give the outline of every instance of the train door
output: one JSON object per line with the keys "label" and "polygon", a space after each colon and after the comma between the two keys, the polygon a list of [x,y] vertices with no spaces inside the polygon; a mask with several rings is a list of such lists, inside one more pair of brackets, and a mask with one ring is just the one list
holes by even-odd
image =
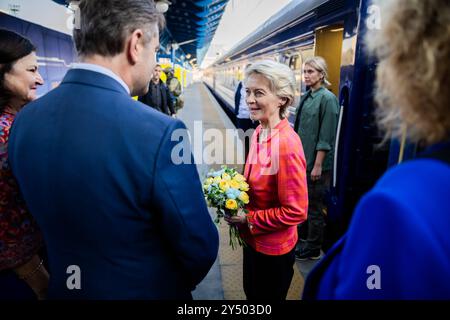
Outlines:
{"label": "train door", "polygon": [[354,208],[361,196],[371,188],[386,169],[389,151],[389,146],[379,146],[383,138],[376,125],[374,115],[375,104],[374,99],[374,90],[377,62],[374,58],[367,55],[364,49],[364,39],[367,29],[367,20],[370,14],[369,1],[362,0],[360,9],[350,14],[345,21],[345,38],[343,44],[340,93],[339,98],[341,106],[341,114],[336,143],[333,181],[328,209],[328,215],[327,234],[324,247],[328,248],[346,231],[352,216]]}
{"label": "train door", "polygon": [[[344,30],[343,25],[333,25],[323,28],[316,29],[315,34],[315,42],[314,55],[323,57],[327,63],[328,67],[328,79],[331,85],[327,88],[339,98],[343,92],[339,92],[340,84],[342,61],[342,48],[344,37]],[[333,189],[331,189],[327,196],[329,203],[327,215],[327,225],[325,233],[325,237],[323,245],[323,249],[326,250],[335,242],[341,233],[341,226],[340,221],[334,217],[336,209],[335,201],[333,195]],[[333,175],[340,174],[336,169],[333,169]],[[339,139],[337,137],[336,144],[339,144]]]}
{"label": "train door", "polygon": [[343,31],[344,29],[342,25],[336,25],[328,27],[319,29],[316,30],[315,55],[323,57],[326,61],[328,65],[329,80],[332,84],[327,88],[331,91],[338,97],[339,95],[339,85],[341,61],[341,56],[343,37]]}

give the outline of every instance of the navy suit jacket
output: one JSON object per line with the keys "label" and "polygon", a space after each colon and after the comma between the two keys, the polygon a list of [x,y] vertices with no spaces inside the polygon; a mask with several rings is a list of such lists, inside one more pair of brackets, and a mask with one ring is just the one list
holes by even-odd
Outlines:
{"label": "navy suit jacket", "polygon": [[[17,116],[9,139],[9,160],[28,207],[42,229],[48,250],[50,270],[49,298],[80,299],[191,299],[191,291],[205,277],[216,258],[218,250],[218,233],[206,207],[196,167],[193,161],[189,141],[182,144],[189,147],[180,152],[181,156],[188,154],[192,164],[175,165],[171,159],[172,150],[181,143],[170,139],[176,129],[185,129],[184,124],[132,99],[117,81],[103,74],[86,70],[75,69],[69,71],[58,88],[28,105]],[[73,265],[80,267],[81,289],[69,289],[66,282],[77,284],[68,268]]]}

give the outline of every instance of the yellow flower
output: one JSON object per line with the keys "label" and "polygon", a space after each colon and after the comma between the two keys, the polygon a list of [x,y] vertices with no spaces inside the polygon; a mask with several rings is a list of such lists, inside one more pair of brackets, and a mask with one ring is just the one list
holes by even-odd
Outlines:
{"label": "yellow flower", "polygon": [[246,182],[242,182],[240,185],[240,190],[243,191],[247,191],[249,190],[249,186]]}
{"label": "yellow flower", "polygon": [[214,182],[213,178],[210,177],[208,178],[204,181],[204,185],[208,186],[212,184]]}
{"label": "yellow flower", "polygon": [[229,183],[229,185],[231,188],[238,189],[240,188],[240,183],[234,180],[230,180]]}
{"label": "yellow flower", "polygon": [[219,182],[219,186],[221,190],[226,191],[228,190],[230,186],[229,185],[228,181],[223,180]]}
{"label": "yellow flower", "polygon": [[248,204],[249,202],[249,198],[248,194],[244,191],[242,192],[241,192],[238,198],[245,204]]}
{"label": "yellow flower", "polygon": [[240,183],[243,182],[245,182],[245,178],[244,176],[240,174],[237,174],[232,178],[236,181]]}
{"label": "yellow flower", "polygon": [[213,183],[219,184],[221,182],[221,178],[222,177],[218,176],[213,179]]}
{"label": "yellow flower", "polygon": [[226,208],[232,210],[236,210],[238,207],[238,205],[236,201],[232,199],[228,199],[227,201],[226,199],[226,205],[225,203]]}
{"label": "yellow flower", "polygon": [[231,176],[229,174],[225,173],[222,174],[222,179],[225,180],[231,180]]}

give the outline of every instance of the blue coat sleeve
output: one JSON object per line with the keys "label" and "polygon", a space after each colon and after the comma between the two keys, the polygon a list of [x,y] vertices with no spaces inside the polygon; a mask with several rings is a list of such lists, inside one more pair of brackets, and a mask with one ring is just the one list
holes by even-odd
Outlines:
{"label": "blue coat sleeve", "polygon": [[[172,122],[164,135],[158,153],[155,170],[155,176],[153,188],[153,199],[160,215],[162,230],[176,258],[185,272],[187,283],[193,288],[204,278],[215,261],[218,251],[218,232],[208,212],[196,166],[193,160],[189,141],[172,141],[172,133],[187,132],[186,128],[182,122],[177,120]],[[178,148],[181,142],[184,147],[181,158],[188,159],[187,163],[177,164]]]}
{"label": "blue coat sleeve", "polygon": [[450,282],[447,277],[449,264],[448,255],[444,254],[445,243],[439,243],[439,236],[432,229],[429,220],[425,214],[423,208],[418,209],[414,206],[414,201],[403,199],[390,190],[377,190],[369,193],[363,198],[357,207],[341,254],[332,262],[322,278],[318,295],[318,299],[431,299],[450,295]]}
{"label": "blue coat sleeve", "polygon": [[401,261],[408,257],[403,250],[409,251],[400,239],[403,230],[408,227],[405,220],[398,212],[405,212],[405,208],[399,203],[384,193],[371,192],[362,199],[355,212],[354,217],[347,234],[347,238],[338,263],[335,267],[338,277],[333,299],[386,299],[398,296],[398,287],[403,280],[399,276],[404,265]]}

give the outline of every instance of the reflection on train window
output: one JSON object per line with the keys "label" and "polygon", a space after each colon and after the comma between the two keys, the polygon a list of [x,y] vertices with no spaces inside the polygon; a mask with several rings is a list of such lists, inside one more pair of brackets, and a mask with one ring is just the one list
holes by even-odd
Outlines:
{"label": "reflection on train window", "polygon": [[295,55],[290,58],[290,60],[289,67],[293,70],[297,70],[301,69],[302,61],[301,56],[298,54]]}
{"label": "reflection on train window", "polygon": [[297,87],[296,85],[295,100],[295,105],[299,104],[299,100],[301,92],[301,83],[302,79],[301,76],[302,62],[302,58],[300,54],[296,54],[292,56],[291,57],[289,63],[289,67],[293,70],[296,81]]}

